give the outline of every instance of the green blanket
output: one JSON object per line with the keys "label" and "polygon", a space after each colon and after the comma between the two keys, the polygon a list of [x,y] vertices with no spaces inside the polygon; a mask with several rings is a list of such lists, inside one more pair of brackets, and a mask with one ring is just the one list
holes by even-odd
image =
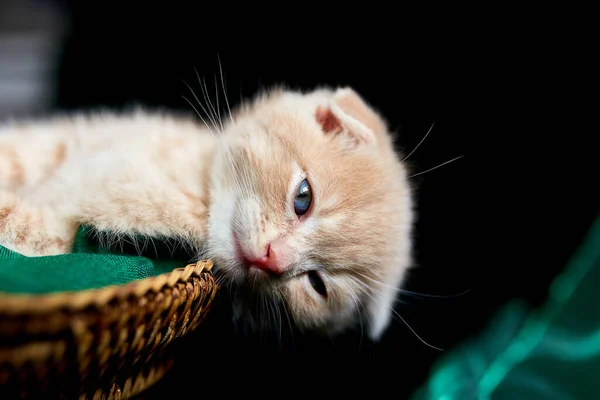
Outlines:
{"label": "green blanket", "polygon": [[92,241],[87,228],[83,227],[78,232],[72,253],[63,255],[39,257],[25,257],[0,246],[0,292],[31,294],[37,294],[66,291],[72,291],[103,287],[109,285],[118,285],[160,274],[186,265],[189,260],[181,259],[153,258],[108,251]]}
{"label": "green blanket", "polygon": [[543,307],[530,313],[526,311],[524,304],[517,301],[506,306],[482,335],[451,352],[436,365],[425,385],[413,395],[413,400],[437,400],[504,399],[517,400],[600,399],[600,380],[598,376],[600,369],[600,216],[590,231],[586,240],[562,274],[556,278],[549,290],[549,295]]}

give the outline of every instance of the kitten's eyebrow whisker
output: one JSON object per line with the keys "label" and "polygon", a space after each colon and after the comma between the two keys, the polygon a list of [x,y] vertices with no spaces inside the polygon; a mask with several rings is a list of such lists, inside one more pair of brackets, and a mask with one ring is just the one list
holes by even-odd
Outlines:
{"label": "kitten's eyebrow whisker", "polygon": [[[198,102],[206,114],[208,119],[210,120],[213,125],[213,128],[217,131],[219,131],[218,127],[212,115],[212,112],[210,112],[206,109],[209,108],[209,106],[208,101],[206,104],[206,108],[205,108],[203,104],[197,99]],[[206,96],[204,92],[203,81],[200,76],[195,66],[194,69],[198,82],[199,85],[205,100],[206,102]]]}
{"label": "kitten's eyebrow whisker", "polygon": [[[207,110],[198,97],[195,92],[192,88],[186,81],[182,79],[183,82],[188,88],[194,97],[196,101],[212,124],[212,130],[206,121],[202,116],[201,117],[199,113],[196,109],[196,113],[198,114],[205,124],[211,131],[216,137],[216,135],[213,130],[213,129],[218,131],[218,127],[215,124],[211,117],[211,115]],[[199,79],[198,73],[196,69],[194,68]]]}
{"label": "kitten's eyebrow whisker", "polygon": [[[223,92],[224,98],[231,122],[232,123],[234,122],[226,91],[225,83],[224,78],[222,66],[219,55],[217,53],[217,58],[219,65],[219,70],[221,85]],[[250,182],[250,178],[248,170],[245,164],[243,164],[240,172],[244,175],[245,179],[241,180],[242,185],[240,185],[240,191],[245,194],[250,195],[252,191],[248,184]],[[224,128],[222,120],[219,113],[219,121],[223,130]],[[215,90],[218,86],[215,74]],[[218,103],[218,97],[219,97],[217,92],[217,105]]]}
{"label": "kitten's eyebrow whisker", "polygon": [[422,139],[421,140],[411,152],[405,157],[400,161],[403,162],[409,158],[419,147],[431,132],[433,127],[435,123],[435,121],[433,121],[433,122],[429,129]]}
{"label": "kitten's eyebrow whisker", "polygon": [[216,112],[213,105],[212,101],[208,93],[208,90],[206,84],[206,80],[202,78],[201,83],[201,89],[206,102],[207,102],[208,107],[211,112],[215,126],[218,131],[222,132],[222,126],[220,130],[219,128],[218,121],[218,117],[216,116]]}
{"label": "kitten's eyebrow whisker", "polygon": [[231,121],[233,124],[233,118],[227,95],[226,88],[226,84],[225,84],[223,72],[222,65],[219,55],[217,53],[217,57],[219,65],[220,74],[222,87],[226,104]]}
{"label": "kitten's eyebrow whisker", "polygon": [[464,155],[461,155],[443,163],[436,166],[427,170],[417,173],[411,175],[406,178],[407,179],[409,179],[416,176],[421,175],[434,170],[452,162],[464,157]]}
{"label": "kitten's eyebrow whisker", "polygon": [[[218,140],[218,135],[211,127],[207,122],[204,117],[200,114],[198,110],[194,105],[186,96],[182,95],[182,98],[187,101],[190,106],[191,106],[198,116],[216,139]],[[188,83],[182,80],[184,84],[188,87],[190,91],[196,100],[198,104],[207,115],[209,119],[210,117],[207,111],[199,100],[195,93],[191,87]],[[214,124],[213,123],[213,128],[215,128]]]}
{"label": "kitten's eyebrow whisker", "polygon": [[194,110],[199,117],[213,135],[216,139],[218,139],[218,135],[213,131],[206,121],[199,112],[192,102],[186,97],[182,95],[182,98],[187,101]]}
{"label": "kitten's eyebrow whisker", "polygon": [[235,169],[232,160],[231,154],[228,147],[224,142],[220,141],[217,135],[210,127],[194,105],[188,98],[182,95],[182,98],[187,101],[208,129],[213,135],[218,145],[221,143],[224,146],[225,150],[226,163],[229,169],[235,183],[240,191],[243,192],[242,187],[240,183],[237,175],[233,169]]}
{"label": "kitten's eyebrow whisker", "polygon": [[216,99],[216,108],[219,125],[221,126],[221,132],[222,130],[223,132],[224,128],[222,121],[221,113],[219,105],[219,96],[217,80],[216,73],[214,76],[215,93]]}
{"label": "kitten's eyebrow whisker", "polygon": [[[225,155],[230,172],[235,183],[238,189],[241,193],[247,192],[249,193],[246,182],[242,185],[238,176],[236,166],[233,161],[233,158],[227,143],[223,141],[219,141],[218,136],[210,127],[204,118],[200,114],[198,111],[188,99],[184,97],[184,98],[193,108],[216,139],[218,144],[221,144],[225,150]],[[184,82],[191,92],[198,103],[212,123],[214,128],[220,133],[223,133],[219,129],[213,116],[212,111],[210,113],[200,101],[188,83],[184,81]],[[207,97],[206,84],[202,85],[203,82],[196,68],[193,68],[199,81],[205,100]],[[208,107],[213,106],[209,99]]]}
{"label": "kitten's eyebrow whisker", "polygon": [[[221,85],[226,105],[230,120],[233,125],[234,121],[232,113],[227,94],[226,85],[222,65],[219,55],[217,53],[217,60],[218,60]],[[251,194],[252,191],[248,184],[250,181],[250,173],[244,163],[244,173],[245,177],[244,184],[247,194]]]}

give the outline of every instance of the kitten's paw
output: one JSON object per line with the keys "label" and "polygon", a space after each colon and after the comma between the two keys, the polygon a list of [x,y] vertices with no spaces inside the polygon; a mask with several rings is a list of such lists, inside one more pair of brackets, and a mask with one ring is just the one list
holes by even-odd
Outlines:
{"label": "kitten's paw", "polygon": [[66,218],[62,218],[50,209],[31,208],[21,202],[17,196],[10,192],[0,190],[0,245],[10,250],[26,256],[37,256],[62,254],[70,252],[77,229],[77,225]]}

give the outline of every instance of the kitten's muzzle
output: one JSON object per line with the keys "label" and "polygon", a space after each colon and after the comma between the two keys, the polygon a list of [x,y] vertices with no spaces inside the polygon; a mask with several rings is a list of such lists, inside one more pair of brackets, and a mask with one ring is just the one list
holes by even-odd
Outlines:
{"label": "kitten's muzzle", "polygon": [[237,235],[234,232],[233,237],[237,256],[241,264],[248,270],[255,268],[271,275],[278,276],[282,274],[285,270],[282,263],[278,259],[276,251],[270,244],[267,244],[265,249],[261,254],[257,256],[247,251],[245,251],[239,240]]}

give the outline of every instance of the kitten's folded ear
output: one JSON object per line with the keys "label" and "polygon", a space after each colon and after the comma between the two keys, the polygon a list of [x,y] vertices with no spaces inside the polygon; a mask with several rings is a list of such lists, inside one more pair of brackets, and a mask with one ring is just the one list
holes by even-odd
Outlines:
{"label": "kitten's folded ear", "polygon": [[353,145],[371,145],[375,144],[379,135],[385,134],[386,130],[385,122],[382,119],[353,89],[347,87],[335,90],[327,105],[321,105],[317,107],[316,114],[316,118],[323,130],[327,134],[343,134],[350,139]]}

